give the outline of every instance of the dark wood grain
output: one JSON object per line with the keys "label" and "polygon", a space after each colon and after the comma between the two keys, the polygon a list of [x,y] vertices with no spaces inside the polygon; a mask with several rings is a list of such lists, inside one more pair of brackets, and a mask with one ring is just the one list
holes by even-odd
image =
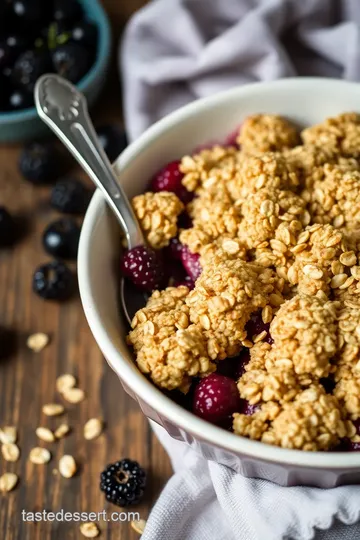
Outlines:
{"label": "dark wood grain", "polygon": [[[46,224],[57,216],[48,206],[49,188],[34,188],[19,176],[17,164],[20,148],[16,146],[0,146],[0,204],[4,204],[15,214],[23,217],[25,236],[14,249],[0,252],[0,324],[15,331],[17,347],[10,358],[0,362],[0,425],[14,425],[18,427],[21,458],[17,463],[8,463],[0,456],[0,474],[9,471],[15,472],[21,477],[17,489],[6,495],[0,493],[0,538],[6,540],[74,540],[82,537],[77,523],[24,523],[21,519],[21,510],[32,512],[41,510],[79,512],[117,511],[116,507],[106,503],[99,489],[99,474],[106,464],[126,456],[136,459],[148,470],[150,479],[146,500],[136,509],[144,519],[171,471],[167,456],[153,435],[137,404],[125,394],[116,376],[105,362],[89,330],[78,297],[64,305],[42,301],[31,292],[31,280],[33,269],[47,259],[41,246],[41,235]],[[45,418],[41,411],[43,404],[55,401],[65,403],[55,390],[56,377],[63,373],[73,373],[78,377],[79,385],[86,393],[86,400],[78,405],[66,405],[66,415],[58,418]],[[121,105],[120,86],[116,63],[117,51],[113,51],[112,69],[104,91],[93,113],[97,123],[121,121]],[[113,27],[114,42],[116,46],[125,22],[132,13],[144,4],[146,0],[103,0]],[[43,425],[55,429],[63,420],[67,420],[73,432],[59,443],[39,443],[35,434],[36,426]],[[133,540],[139,537],[127,523],[100,523],[101,537],[107,540]],[[53,472],[58,466],[58,460],[65,453],[72,454],[80,465],[79,473],[74,478],[66,479]],[[106,430],[97,440],[85,441],[82,434],[83,425],[90,417],[102,417],[106,423]],[[35,354],[26,347],[26,336],[38,331],[51,335],[51,342],[41,353]],[[34,465],[28,461],[29,452],[34,445],[47,446],[54,456],[48,465]],[[72,163],[72,173],[84,177]]]}

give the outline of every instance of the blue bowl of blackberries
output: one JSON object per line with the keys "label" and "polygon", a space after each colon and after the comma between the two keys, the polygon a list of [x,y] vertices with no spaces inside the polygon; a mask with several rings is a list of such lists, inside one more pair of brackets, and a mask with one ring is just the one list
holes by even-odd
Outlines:
{"label": "blue bowl of blackberries", "polygon": [[37,79],[45,73],[57,73],[74,83],[86,96],[89,103],[93,103],[99,94],[104,83],[111,52],[111,34],[107,16],[98,0],[0,0],[0,141],[12,142],[38,137],[46,133],[46,127],[38,117],[34,105],[33,91]]}

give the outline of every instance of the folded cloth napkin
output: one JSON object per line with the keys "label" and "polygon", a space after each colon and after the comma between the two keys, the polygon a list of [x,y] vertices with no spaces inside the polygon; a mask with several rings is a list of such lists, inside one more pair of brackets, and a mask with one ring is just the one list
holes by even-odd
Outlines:
{"label": "folded cloth napkin", "polygon": [[[351,80],[360,80],[360,0],[154,0],[133,17],[125,30],[121,57],[124,91],[125,118],[130,139],[134,139],[152,123],[173,110],[193,100],[239,84],[298,75],[316,75],[341,77]],[[202,459],[183,443],[173,440],[157,425],[154,429],[170,456],[175,471],[151,513],[143,536],[144,540],[276,540],[288,539],[309,540],[358,540],[360,536],[360,487],[350,486],[326,490],[302,487],[283,488],[262,480],[245,478],[225,467]]]}

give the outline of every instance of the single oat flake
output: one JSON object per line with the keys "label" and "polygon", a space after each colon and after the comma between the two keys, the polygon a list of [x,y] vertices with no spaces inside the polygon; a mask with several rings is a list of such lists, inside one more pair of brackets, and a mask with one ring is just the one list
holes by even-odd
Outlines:
{"label": "single oat flake", "polygon": [[53,432],[48,428],[44,427],[38,427],[36,430],[36,435],[42,440],[48,442],[53,442],[55,441],[55,437]]}
{"label": "single oat flake", "polygon": [[135,532],[136,532],[141,535],[144,532],[146,524],[146,520],[142,519],[138,520],[135,520],[131,522],[131,526]]}
{"label": "single oat flake", "polygon": [[51,403],[44,405],[42,409],[44,414],[47,416],[57,416],[63,414],[65,409],[63,405],[55,403]]}
{"label": "single oat flake", "polygon": [[49,450],[45,448],[37,447],[35,447],[30,451],[29,458],[32,463],[42,465],[40,464],[45,464],[49,462],[51,458],[51,454]]}
{"label": "single oat flake", "polygon": [[17,475],[13,473],[4,473],[0,478],[0,492],[4,492],[4,493],[12,491],[16,486],[18,482],[19,479]]}
{"label": "single oat flake", "polygon": [[74,403],[75,404],[80,402],[84,400],[85,396],[85,394],[83,390],[79,388],[70,388],[63,392],[63,395],[64,399],[70,403]]}
{"label": "single oat flake", "polygon": [[71,374],[64,374],[60,376],[59,376],[56,381],[56,388],[58,392],[62,394],[68,390],[76,386],[76,378]]}
{"label": "single oat flake", "polygon": [[62,424],[55,430],[54,434],[57,439],[60,439],[66,436],[70,431],[70,427],[66,424]]}
{"label": "single oat flake", "polygon": [[16,443],[17,439],[17,428],[13,426],[6,426],[1,429],[0,430],[0,443],[4,444],[9,443]]}
{"label": "single oat flake", "polygon": [[100,532],[100,531],[97,525],[93,522],[85,522],[80,525],[80,531],[83,536],[87,538],[95,538],[99,536]]}
{"label": "single oat flake", "polygon": [[90,440],[97,438],[101,433],[103,429],[103,422],[100,420],[96,418],[91,418],[93,419],[88,420],[84,426],[84,435],[85,439]]}
{"label": "single oat flake", "polygon": [[33,334],[29,336],[27,340],[27,344],[28,348],[35,352],[39,352],[41,351],[46,347],[49,342],[49,337],[47,334],[40,332]]}
{"label": "single oat flake", "polygon": [[18,446],[16,444],[12,443],[6,443],[2,445],[1,450],[3,456],[5,460],[11,462],[17,462],[20,456],[20,450]]}
{"label": "single oat flake", "polygon": [[62,476],[66,478],[70,478],[74,476],[77,471],[77,466],[73,456],[69,455],[65,455],[60,458],[59,463],[59,471]]}

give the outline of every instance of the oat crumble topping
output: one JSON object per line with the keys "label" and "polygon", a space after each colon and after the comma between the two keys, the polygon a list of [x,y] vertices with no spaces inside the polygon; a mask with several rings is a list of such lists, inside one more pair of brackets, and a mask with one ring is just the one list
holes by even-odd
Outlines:
{"label": "oat crumble topping", "polygon": [[264,114],[257,114],[249,117],[245,120],[241,127],[239,135],[237,140],[239,144],[245,152],[263,152],[288,149],[296,145],[299,141],[299,134],[293,125],[285,119],[279,116]]}
{"label": "oat crumble topping", "polygon": [[[185,207],[173,193],[146,193],[134,198],[133,205],[150,245],[157,249],[164,248],[175,235],[193,252],[199,254],[202,272],[193,289],[181,286],[153,292],[145,307],[136,313],[128,339],[135,351],[138,367],[162,389],[188,391],[194,377],[203,377],[215,371],[223,359],[237,356],[244,346],[250,348],[250,359],[237,383],[239,396],[257,409],[251,414],[234,413],[233,431],[237,434],[278,446],[311,451],[332,449],[344,438],[360,441],[353,423],[360,415],[360,114],[346,113],[303,130],[300,137],[295,127],[282,117],[260,114],[249,117],[242,125],[237,140],[241,148],[217,145],[181,159],[182,184],[196,196],[186,209],[192,220],[192,227],[178,231],[177,218]],[[266,341],[264,333],[250,337],[246,325],[254,313],[260,313],[264,324],[270,324],[271,341]],[[333,382],[333,390],[324,389],[325,380]]]}

